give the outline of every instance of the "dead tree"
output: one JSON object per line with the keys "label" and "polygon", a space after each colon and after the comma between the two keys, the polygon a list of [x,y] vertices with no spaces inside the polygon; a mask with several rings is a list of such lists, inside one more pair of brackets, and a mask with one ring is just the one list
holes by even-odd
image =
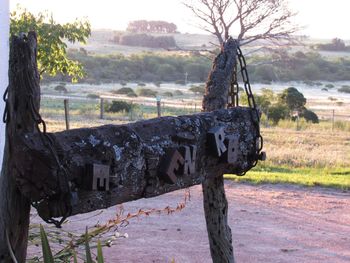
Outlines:
{"label": "dead tree", "polygon": [[[225,194],[223,174],[219,172],[216,172],[215,176],[209,178],[202,184],[203,192],[204,209],[210,246],[211,255],[214,263],[218,262],[234,262],[231,230],[227,222],[228,204]],[[202,105],[203,111],[211,111],[226,108],[228,101],[229,90],[231,83],[233,70],[236,65],[236,57],[237,43],[231,39],[225,43],[223,50],[216,58],[206,84],[206,90]]]}
{"label": "dead tree", "polygon": [[15,166],[16,161],[16,157],[13,153],[18,144],[17,138],[26,133],[30,133],[35,134],[35,121],[30,114],[28,109],[33,107],[38,112],[40,104],[40,96],[39,77],[36,60],[36,37],[35,33],[29,33],[27,38],[24,34],[20,37],[12,37],[11,41],[9,73],[9,84],[7,92],[7,97],[6,110],[4,115],[6,123],[6,138],[3,165],[0,180],[0,262],[13,262],[12,258],[15,257],[18,262],[24,262],[26,257],[27,242],[29,222],[30,200],[22,195],[17,186],[18,171]]}
{"label": "dead tree", "polygon": [[[234,35],[242,46],[243,45],[260,39],[277,41],[284,40],[292,40],[291,35],[300,29],[293,24],[291,20],[297,14],[288,9],[288,4],[286,0],[198,0],[183,0],[184,5],[191,10],[194,15],[200,22],[199,27],[215,36],[221,45],[228,39],[230,35]],[[233,28],[238,31],[232,33]]]}

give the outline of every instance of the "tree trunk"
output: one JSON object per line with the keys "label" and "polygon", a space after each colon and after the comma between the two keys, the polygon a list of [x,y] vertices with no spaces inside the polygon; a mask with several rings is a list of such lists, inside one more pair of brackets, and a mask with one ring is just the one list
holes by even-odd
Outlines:
{"label": "tree trunk", "polygon": [[28,36],[12,37],[11,41],[9,79],[7,113],[6,137],[4,157],[0,180],[0,262],[13,262],[10,254],[12,250],[18,262],[25,262],[27,245],[29,221],[30,205],[29,199],[25,198],[20,192],[16,185],[16,180],[19,176],[14,164],[16,160],[14,153],[14,148],[17,142],[15,138],[19,135],[30,132],[35,133],[35,122],[30,114],[31,106],[29,102],[33,102],[32,106],[39,111],[40,99],[39,76],[37,69],[36,58],[36,35],[32,31]]}
{"label": "tree trunk", "polygon": [[[204,207],[210,248],[212,259],[214,263],[233,263],[234,261],[231,230],[227,223],[228,209],[227,200],[225,194],[223,174],[219,173],[213,176],[204,176],[208,179],[202,184],[203,191]],[[237,43],[231,37],[223,46],[222,52],[215,58],[212,69],[209,75],[206,85],[206,92],[203,101],[203,111],[211,111],[226,108],[228,97],[228,92],[231,84],[232,74],[236,61],[236,57]]]}

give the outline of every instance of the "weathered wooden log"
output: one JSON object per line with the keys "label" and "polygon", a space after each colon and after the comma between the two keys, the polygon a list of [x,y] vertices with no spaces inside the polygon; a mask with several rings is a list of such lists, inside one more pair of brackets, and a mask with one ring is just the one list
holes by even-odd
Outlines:
{"label": "weathered wooden log", "polygon": [[[93,128],[72,130],[50,134],[62,164],[67,172],[68,180],[73,192],[73,214],[83,213],[98,209],[141,198],[156,196],[168,192],[202,183],[209,176],[217,176],[226,173],[240,173],[247,170],[255,159],[255,132],[250,108],[238,108],[178,117],[164,117],[123,125],[109,125]],[[21,192],[33,201],[45,203],[48,198],[58,194],[63,181],[67,180],[55,164],[52,154],[42,142],[40,135],[29,133],[19,139],[21,147],[16,148],[17,162],[16,170],[21,171],[20,186]],[[62,216],[65,212],[63,208],[58,208],[48,201],[47,214],[55,217]]]}
{"label": "weathered wooden log", "polygon": [[[211,255],[214,263],[234,263],[234,259],[231,230],[227,222],[228,212],[228,205],[225,193],[223,175],[216,171],[211,171],[211,176],[205,175],[208,178],[202,183],[203,195],[203,201],[207,228]],[[210,71],[206,85],[206,90],[202,105],[204,111],[210,111],[227,108],[228,95],[232,78],[232,74],[236,65],[237,47],[237,42],[230,37],[223,45],[221,53],[214,60],[211,72]]]}
{"label": "weathered wooden log", "polygon": [[[39,75],[37,70],[36,57],[36,46],[37,42],[35,33],[31,32],[28,36],[12,37],[11,42],[10,57],[8,98],[6,120],[6,137],[4,157],[0,180],[0,262],[13,262],[13,256],[19,262],[25,262],[27,243],[29,222],[30,200],[22,195],[17,186],[16,179],[20,177],[16,168],[17,158],[15,152],[17,136],[21,137],[25,133],[35,134],[35,121],[30,114],[29,108],[39,109],[40,101]],[[10,255],[11,249],[14,254]]]}

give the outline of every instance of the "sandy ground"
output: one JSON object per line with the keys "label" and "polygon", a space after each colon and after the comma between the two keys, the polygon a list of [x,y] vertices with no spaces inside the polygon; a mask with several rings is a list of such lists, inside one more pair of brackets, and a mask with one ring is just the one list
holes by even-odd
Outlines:
{"label": "sandy ground", "polygon": [[[253,186],[245,184],[239,184],[228,181],[226,185],[226,191],[229,202],[229,223],[232,229],[234,242],[234,249],[236,262],[333,262],[350,262],[350,192],[345,192],[338,190],[319,188],[308,188],[296,186],[267,185]],[[201,186],[191,188],[191,200],[182,211],[169,215],[153,215],[132,220],[128,226],[119,230],[122,234],[127,233],[129,238],[119,238],[111,248],[104,248],[104,254],[107,262],[169,262],[173,261],[183,263],[187,262],[200,263],[211,262],[204,215],[202,205],[202,199]],[[126,212],[134,212],[140,209],[155,208],[163,208],[167,206],[174,206],[183,200],[185,192],[181,190],[155,198],[135,201],[123,205]],[[91,214],[80,215],[71,218],[71,222],[64,227],[83,233],[86,224],[90,225],[98,221],[102,223],[114,215],[117,208],[113,207],[98,215],[90,218]]]}

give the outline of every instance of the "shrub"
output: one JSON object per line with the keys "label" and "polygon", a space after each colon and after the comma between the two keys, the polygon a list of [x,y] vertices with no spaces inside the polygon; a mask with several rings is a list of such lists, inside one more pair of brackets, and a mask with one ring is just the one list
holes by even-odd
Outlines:
{"label": "shrub", "polygon": [[162,95],[166,97],[173,97],[173,93],[172,93],[168,91],[166,93],[165,91]]}
{"label": "shrub", "polygon": [[288,117],[289,111],[287,107],[287,106],[280,104],[274,104],[276,105],[272,105],[269,109],[269,119],[272,120],[273,123],[276,124],[282,119],[284,119]]}
{"label": "shrub", "polygon": [[202,96],[205,92],[205,87],[201,85],[199,86],[192,85],[189,89],[190,91],[196,94],[201,94]]}
{"label": "shrub", "polygon": [[125,112],[129,113],[132,109],[133,108],[133,104],[123,101],[115,101],[115,100],[111,102],[113,103],[106,103],[105,106],[105,111],[108,112],[115,112],[113,113],[120,112]]}
{"label": "shrub", "polygon": [[54,90],[59,92],[68,93],[68,91],[65,86],[66,85],[62,85],[61,84],[57,85],[54,89]]}
{"label": "shrub", "polygon": [[342,86],[342,87],[338,89],[338,92],[346,93],[350,93],[350,86],[347,86],[346,85]]}
{"label": "shrub", "polygon": [[112,91],[112,93],[119,94],[123,94],[134,93],[133,89],[132,89],[128,87],[124,87],[119,89],[118,89],[114,91]]}
{"label": "shrub", "polygon": [[184,93],[180,90],[175,90],[174,93],[175,96],[182,96],[183,94]]}
{"label": "shrub", "polygon": [[95,94],[89,94],[88,93],[87,98],[94,99],[98,99],[99,97],[99,95]]}
{"label": "shrub", "polygon": [[310,110],[306,109],[305,109],[301,112],[300,117],[303,117],[307,122],[318,123],[319,123],[319,119],[317,115],[317,114]]}
{"label": "shrub", "polygon": [[325,87],[328,88],[334,88],[334,85],[332,84],[326,84]]}
{"label": "shrub", "polygon": [[158,92],[147,88],[142,88],[137,91],[139,96],[150,97],[156,97],[156,96]]}
{"label": "shrub", "polygon": [[154,81],[154,84],[156,87],[160,87],[161,86],[161,82],[160,81],[156,81],[155,83]]}
{"label": "shrub", "polygon": [[120,37],[119,42],[120,45],[134,46],[138,46],[156,48],[167,48],[176,47],[176,43],[174,37],[170,36],[154,36],[146,34],[125,34]]}
{"label": "shrub", "polygon": [[128,97],[138,97],[136,93],[133,91],[127,94],[125,95]]}
{"label": "shrub", "polygon": [[181,85],[185,85],[185,83],[186,85],[185,80],[177,80],[176,79],[175,84]]}

